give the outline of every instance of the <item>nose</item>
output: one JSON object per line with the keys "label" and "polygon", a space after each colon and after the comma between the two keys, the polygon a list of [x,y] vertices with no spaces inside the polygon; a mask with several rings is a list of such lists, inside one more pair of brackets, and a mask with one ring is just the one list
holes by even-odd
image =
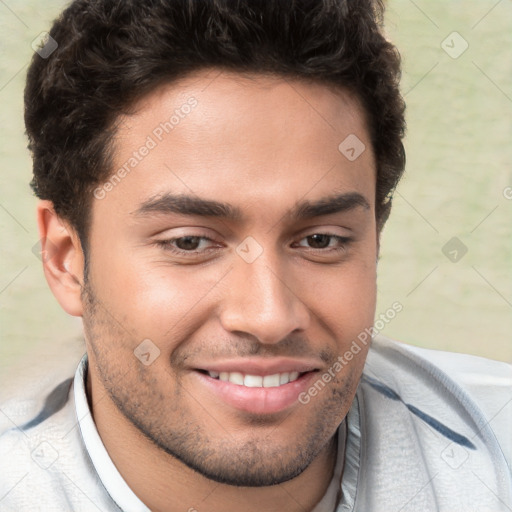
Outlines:
{"label": "nose", "polygon": [[294,283],[289,273],[285,272],[267,258],[261,257],[249,264],[242,260],[237,262],[231,272],[223,307],[220,316],[220,320],[223,328],[232,333],[256,336],[259,342],[266,344],[273,344],[277,343],[293,332],[307,329],[310,322],[310,314],[307,307],[294,290]]}

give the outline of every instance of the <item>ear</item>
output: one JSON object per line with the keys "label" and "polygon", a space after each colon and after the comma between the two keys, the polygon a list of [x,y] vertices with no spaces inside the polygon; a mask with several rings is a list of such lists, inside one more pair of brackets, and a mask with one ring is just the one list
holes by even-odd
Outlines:
{"label": "ear", "polygon": [[80,240],[76,232],[69,223],[60,218],[55,212],[52,201],[41,200],[37,206],[37,219],[41,249],[41,258],[43,262],[43,268],[46,279],[54,295],[61,306],[68,314],[75,316],[82,316],[83,311],[81,298],[84,270],[84,258]]}

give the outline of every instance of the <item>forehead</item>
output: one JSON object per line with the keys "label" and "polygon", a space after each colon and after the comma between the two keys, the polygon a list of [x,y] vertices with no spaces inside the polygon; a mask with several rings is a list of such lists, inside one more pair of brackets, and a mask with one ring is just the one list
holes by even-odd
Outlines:
{"label": "forehead", "polygon": [[289,207],[300,198],[315,199],[330,194],[333,190],[363,193],[372,204],[375,190],[375,166],[363,109],[356,97],[345,90],[326,85],[264,75],[245,75],[213,69],[197,72],[175,83],[163,85],[137,103],[130,114],[120,117],[113,148],[113,172],[105,199],[92,208],[122,212],[132,211],[152,197],[167,193],[194,195],[261,211],[270,216],[281,207]]}

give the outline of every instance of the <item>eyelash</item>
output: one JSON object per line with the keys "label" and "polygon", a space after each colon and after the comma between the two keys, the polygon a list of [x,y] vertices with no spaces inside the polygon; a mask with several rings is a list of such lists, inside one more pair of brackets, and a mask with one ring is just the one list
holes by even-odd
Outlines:
{"label": "eyelash", "polygon": [[[197,235],[187,235],[165,240],[158,240],[155,242],[158,246],[171,253],[176,255],[193,256],[206,253],[207,251],[217,249],[215,248],[211,248],[204,250],[192,250],[188,251],[179,249],[173,246],[172,243],[184,238],[197,238],[201,240],[207,240],[213,242],[213,240],[207,236]],[[329,233],[313,233],[300,239],[299,242],[315,235],[321,235],[329,237],[338,241],[342,245],[339,247],[332,247],[316,249],[317,248],[310,248],[309,252],[333,253],[346,251],[348,246],[353,240],[352,238],[336,235]]]}

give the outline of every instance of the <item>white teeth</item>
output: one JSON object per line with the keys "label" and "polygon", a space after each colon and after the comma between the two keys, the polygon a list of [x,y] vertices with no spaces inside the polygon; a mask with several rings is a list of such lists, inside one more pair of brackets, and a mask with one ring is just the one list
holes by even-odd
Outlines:
{"label": "white teeth", "polygon": [[288,373],[283,373],[279,375],[281,376],[280,377],[279,382],[280,385],[288,383],[290,378],[290,374]]}
{"label": "white teeth", "polygon": [[245,375],[244,380],[244,386],[249,387],[262,387],[263,383],[263,377],[259,376],[249,375]]}
{"label": "white teeth", "polygon": [[240,385],[244,385],[244,377],[242,373],[236,372],[231,372],[229,375],[229,381],[234,384]]}
{"label": "white teeth", "polygon": [[264,377],[263,380],[263,387],[275,387],[279,386],[280,381],[280,377],[278,373],[273,375],[269,375]]}
{"label": "white teeth", "polygon": [[297,380],[300,374],[296,371],[280,373],[265,376],[249,375],[248,374],[244,375],[240,372],[223,372],[209,371],[208,373],[210,377],[238,385],[242,385],[248,387],[277,387]]}

